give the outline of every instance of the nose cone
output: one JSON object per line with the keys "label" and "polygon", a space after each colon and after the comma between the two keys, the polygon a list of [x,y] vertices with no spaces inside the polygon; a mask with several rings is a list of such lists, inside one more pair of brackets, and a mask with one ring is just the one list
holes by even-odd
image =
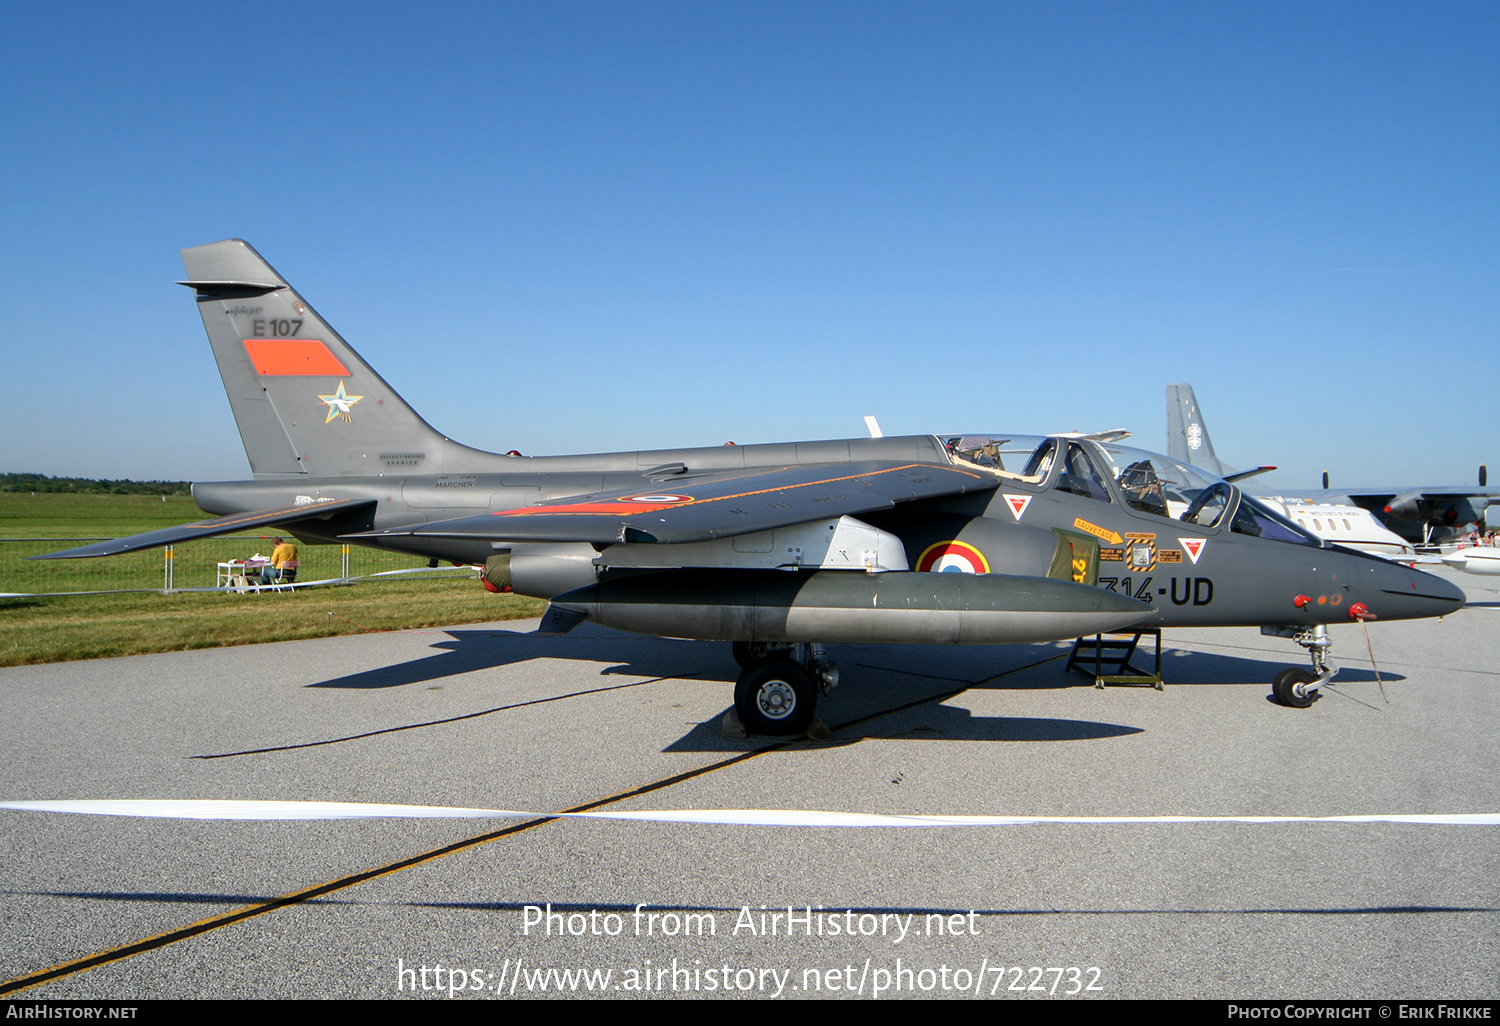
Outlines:
{"label": "nose cone", "polygon": [[1392,564],[1373,575],[1375,588],[1362,601],[1381,619],[1404,619],[1443,616],[1454,612],[1464,606],[1466,597],[1462,589],[1451,581],[1435,575]]}

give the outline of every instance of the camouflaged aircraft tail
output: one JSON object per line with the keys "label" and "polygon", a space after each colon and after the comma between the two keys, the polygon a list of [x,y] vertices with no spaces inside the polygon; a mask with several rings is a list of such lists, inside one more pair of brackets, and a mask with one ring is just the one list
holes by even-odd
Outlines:
{"label": "camouflaged aircraft tail", "polygon": [[193,289],[254,475],[366,476],[470,472],[506,458],[459,446],[433,429],[345,342],[247,242],[231,239],[181,251],[189,280],[181,283]]}

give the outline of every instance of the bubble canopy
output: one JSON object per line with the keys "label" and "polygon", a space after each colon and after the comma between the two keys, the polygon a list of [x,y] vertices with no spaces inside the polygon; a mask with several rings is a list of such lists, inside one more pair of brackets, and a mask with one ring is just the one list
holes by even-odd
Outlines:
{"label": "bubble canopy", "polygon": [[958,434],[940,437],[954,462],[972,465],[1034,489],[1059,489],[1107,503],[1121,503],[1140,513],[1210,529],[1228,525],[1233,532],[1321,548],[1323,541],[1240,491],[1237,487],[1205,470],[1158,453],[1080,436],[1034,436],[991,434]]}

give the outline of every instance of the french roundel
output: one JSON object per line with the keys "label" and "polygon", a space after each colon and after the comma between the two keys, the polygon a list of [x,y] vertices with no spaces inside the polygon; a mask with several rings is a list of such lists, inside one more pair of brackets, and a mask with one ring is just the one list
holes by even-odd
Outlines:
{"label": "french roundel", "polygon": [[918,561],[917,570],[923,572],[990,573],[989,564],[981,552],[973,546],[956,540],[937,542],[924,550]]}
{"label": "french roundel", "polygon": [[664,494],[657,495],[641,495],[625,497],[619,501],[659,504],[688,502],[692,500],[692,496]]}

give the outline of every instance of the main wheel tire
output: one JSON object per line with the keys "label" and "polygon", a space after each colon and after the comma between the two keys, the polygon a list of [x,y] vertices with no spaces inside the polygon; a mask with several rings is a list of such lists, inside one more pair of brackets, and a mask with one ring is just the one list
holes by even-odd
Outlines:
{"label": "main wheel tire", "polygon": [[743,725],[749,732],[773,736],[797,736],[805,734],[814,717],[818,692],[811,674],[798,663],[783,658],[761,663],[748,669],[740,676],[735,689],[736,710]]}
{"label": "main wheel tire", "polygon": [[1316,675],[1304,669],[1290,668],[1277,675],[1273,682],[1273,696],[1278,703],[1293,708],[1306,708],[1311,706],[1318,697],[1317,691],[1300,698],[1293,689],[1295,685],[1311,683],[1317,679]]}
{"label": "main wheel tire", "polygon": [[785,659],[793,646],[766,642],[753,642],[737,641],[732,643],[732,654],[737,664],[744,670],[752,669],[774,659]]}

